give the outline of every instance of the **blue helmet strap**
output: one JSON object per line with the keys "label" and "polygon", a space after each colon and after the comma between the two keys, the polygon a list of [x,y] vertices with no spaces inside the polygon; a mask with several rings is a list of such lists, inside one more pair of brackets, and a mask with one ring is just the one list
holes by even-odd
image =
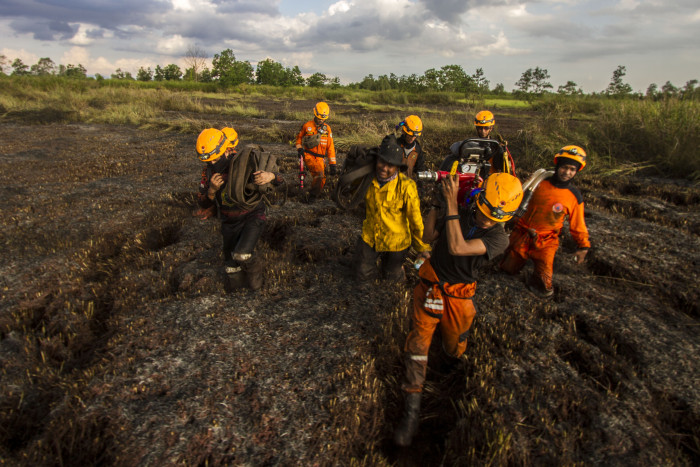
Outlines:
{"label": "blue helmet strap", "polygon": [[469,205],[475,198],[478,193],[482,192],[484,188],[477,188],[472,190],[465,196],[464,205],[465,207]]}

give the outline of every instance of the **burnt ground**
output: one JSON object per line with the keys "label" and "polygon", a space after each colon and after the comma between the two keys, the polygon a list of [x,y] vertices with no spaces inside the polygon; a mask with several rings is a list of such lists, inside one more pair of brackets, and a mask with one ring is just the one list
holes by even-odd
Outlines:
{"label": "burnt ground", "polygon": [[[479,310],[464,363],[447,370],[437,346],[432,354],[419,434],[413,447],[399,452],[389,441],[400,410],[401,349],[407,328],[414,270],[402,287],[355,288],[350,280],[351,258],[363,215],[362,211],[344,212],[326,198],[310,205],[295,185],[296,153],[290,145],[262,143],[280,157],[280,166],[290,186],[287,204],[270,208],[268,227],[256,250],[265,260],[265,285],[259,294],[233,288],[221,270],[218,221],[192,218],[200,166],[193,155],[194,136],[121,127],[85,125],[28,126],[4,122],[0,127],[2,242],[0,337],[0,463],[30,465],[160,465],[164,464],[327,465],[425,465],[514,464],[697,465],[700,461],[699,318],[700,188],[679,182],[639,178],[609,179],[582,176],[579,181],[587,206],[587,221],[594,245],[583,267],[571,262],[572,241],[566,236],[555,263],[555,296],[547,302],[528,295],[521,277],[509,277],[488,266],[479,284],[476,301]],[[235,122],[238,132],[245,136],[245,122]]]}

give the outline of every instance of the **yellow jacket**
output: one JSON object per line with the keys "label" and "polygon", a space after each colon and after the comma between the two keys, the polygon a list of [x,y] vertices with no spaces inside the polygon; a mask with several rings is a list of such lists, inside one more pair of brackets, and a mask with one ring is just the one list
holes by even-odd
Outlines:
{"label": "yellow jacket", "polygon": [[415,182],[400,172],[398,177],[381,187],[375,176],[365,196],[366,214],[362,229],[362,240],[379,252],[397,252],[412,246],[417,252],[430,251],[430,246],[422,241],[424,227],[420,211],[420,203]]}

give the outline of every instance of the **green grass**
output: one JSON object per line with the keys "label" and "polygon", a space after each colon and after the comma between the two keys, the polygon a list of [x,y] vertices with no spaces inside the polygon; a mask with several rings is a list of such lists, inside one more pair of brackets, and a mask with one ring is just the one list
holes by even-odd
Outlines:
{"label": "green grass", "polygon": [[[172,82],[145,82],[108,80],[68,79],[54,76],[42,77],[16,77],[0,76],[0,114],[3,119],[42,124],[76,122],[121,124],[180,131],[196,132],[205,119],[196,115],[216,115],[245,119],[269,119],[301,123],[312,117],[306,103],[322,100],[332,103],[333,110],[330,122],[339,150],[346,150],[354,144],[376,145],[405,115],[418,114],[424,120],[425,130],[422,139],[424,148],[438,157],[444,153],[451,142],[472,134],[470,116],[485,107],[517,119],[523,110],[535,111],[522,120],[522,129],[506,136],[519,168],[530,169],[551,165],[552,155],[565,144],[576,144],[585,148],[589,154],[587,171],[600,174],[636,171],[700,180],[700,159],[696,149],[700,144],[700,105],[697,100],[668,99],[664,100],[611,99],[604,96],[574,96],[546,95],[528,102],[509,95],[469,97],[457,93],[433,92],[415,94],[391,90],[386,91],[249,85],[222,88],[210,83]],[[257,131],[259,135],[287,135],[283,130]]]}

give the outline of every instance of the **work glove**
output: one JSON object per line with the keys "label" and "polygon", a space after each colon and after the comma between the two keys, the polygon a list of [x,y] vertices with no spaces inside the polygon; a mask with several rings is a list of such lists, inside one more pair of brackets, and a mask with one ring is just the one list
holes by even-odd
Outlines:
{"label": "work glove", "polygon": [[304,149],[302,148],[298,148],[297,152],[299,157],[303,157],[304,155]]}
{"label": "work glove", "polygon": [[329,167],[329,174],[333,176],[335,176],[337,173],[336,164],[331,164]]}

